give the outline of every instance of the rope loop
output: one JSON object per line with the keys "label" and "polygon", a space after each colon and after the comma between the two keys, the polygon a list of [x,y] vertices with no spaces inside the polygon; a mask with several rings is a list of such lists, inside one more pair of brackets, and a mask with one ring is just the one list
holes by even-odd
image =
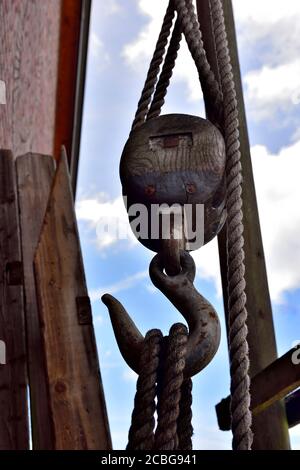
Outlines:
{"label": "rope loop", "polygon": [[[193,428],[191,423],[192,417],[191,407],[192,403],[192,379],[185,379],[183,374],[185,363],[186,346],[188,337],[188,331],[186,326],[180,323],[172,326],[168,337],[164,338],[159,330],[150,330],[146,335],[143,346],[141,358],[141,372],[137,381],[137,389],[135,397],[127,450],[192,450],[192,440]],[[155,431],[155,412],[157,412],[157,426]]]}

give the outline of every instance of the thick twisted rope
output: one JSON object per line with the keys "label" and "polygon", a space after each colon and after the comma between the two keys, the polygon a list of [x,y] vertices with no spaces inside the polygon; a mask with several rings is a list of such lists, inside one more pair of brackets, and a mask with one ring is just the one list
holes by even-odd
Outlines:
{"label": "thick twisted rope", "polygon": [[156,85],[161,64],[162,64],[172,25],[175,14],[173,0],[170,0],[163,22],[162,28],[158,39],[153,57],[151,61],[145,83],[138,106],[131,130],[133,130],[143,124],[148,111],[152,96]]}
{"label": "thick twisted rope", "polygon": [[213,110],[211,117],[212,122],[217,123],[220,121],[222,110],[222,94],[219,88],[219,85],[209,64],[206,54],[197,17],[192,0],[170,0],[163,22],[163,24],[150,65],[144,87],[138,104],[138,108],[132,126],[131,132],[144,123],[148,113],[152,97],[157,83],[161,65],[163,61],[175,14],[175,9],[177,12],[177,20],[174,33],[171,42],[173,47],[169,47],[169,55],[159,84],[149,119],[160,113],[175,63],[180,43],[181,34],[179,38],[180,29],[185,37],[189,49],[193,58],[198,71],[200,81],[204,94],[208,96]]}
{"label": "thick twisted rope", "polygon": [[240,450],[246,450],[251,449],[252,439],[251,425],[249,363],[247,336],[247,312],[246,308],[244,251],[242,197],[242,183],[238,112],[234,80],[230,59],[222,4],[221,0],[211,0],[211,12],[218,60],[224,107],[224,130],[227,158],[226,170],[227,190],[227,240],[228,274],[229,320],[229,346],[231,381],[231,403],[233,442],[233,449]]}
{"label": "thick twisted rope", "polygon": [[141,372],[137,381],[137,389],[134,402],[134,409],[132,415],[132,421],[130,429],[127,450],[149,450],[153,449],[154,441],[154,433],[155,421],[154,414],[156,410],[156,386],[158,379],[158,370],[160,357],[161,343],[163,337],[161,331],[153,329],[149,331],[146,335],[144,342],[140,360],[140,368]]}
{"label": "thick twisted rope", "polygon": [[192,438],[193,434],[192,417],[192,379],[190,378],[184,381],[181,388],[181,397],[179,406],[180,410],[177,422],[177,431],[179,442],[178,448],[181,450],[192,450]]}
{"label": "thick twisted rope", "polygon": [[180,412],[181,388],[184,380],[183,373],[185,366],[186,347],[188,338],[188,334],[186,326],[179,324],[175,324],[170,328],[165,366],[163,370],[162,387],[158,405],[158,422],[155,437],[155,449],[161,451],[174,450],[178,449],[179,445],[177,422]]}
{"label": "thick twisted rope", "polygon": [[199,24],[192,0],[174,0],[174,5],[177,12],[179,21],[189,49],[198,71],[199,77],[204,96],[207,96],[212,107],[211,119],[213,123],[217,123],[220,121],[222,110],[222,94],[220,90],[219,85],[209,64],[203,42]]}
{"label": "thick twisted rope", "polygon": [[151,105],[147,116],[147,120],[151,119],[160,115],[161,109],[164,104],[167,91],[176,61],[179,49],[182,36],[181,26],[178,20],[177,20],[173,31],[172,36],[165,59],[163,67],[156,88]]}

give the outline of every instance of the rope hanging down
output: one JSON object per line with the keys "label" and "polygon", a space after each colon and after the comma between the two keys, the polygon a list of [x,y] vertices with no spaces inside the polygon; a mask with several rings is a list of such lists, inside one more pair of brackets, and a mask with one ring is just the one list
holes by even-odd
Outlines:
{"label": "rope hanging down", "polygon": [[[179,324],[174,324],[170,330],[169,336],[164,339],[160,330],[150,330],[145,337],[140,363],[141,374],[138,379],[128,443],[127,450],[191,450],[193,429],[191,425],[192,385],[191,379],[184,380],[183,373],[185,365],[185,357],[188,334],[186,326]],[[157,412],[158,420],[157,427],[154,434],[155,422],[154,413]]]}
{"label": "rope hanging down", "polygon": [[224,133],[226,145],[227,162],[226,167],[227,195],[227,245],[229,316],[229,345],[231,384],[231,404],[233,443],[233,449],[242,450],[251,449],[253,437],[251,430],[252,418],[250,410],[250,392],[249,361],[247,335],[247,312],[246,308],[244,251],[242,197],[242,175],[239,133],[238,111],[234,80],[229,52],[222,4],[221,0],[211,0],[211,11],[222,92],[223,96],[224,122]]}
{"label": "rope hanging down", "polygon": [[[225,138],[227,159],[226,165],[227,251],[229,310],[229,351],[230,355],[232,428],[233,434],[233,449],[240,450],[251,449],[252,439],[251,425],[249,364],[246,322],[247,318],[245,285],[245,280],[242,198],[242,183],[237,102],[228,46],[221,0],[210,0],[211,13],[220,78],[220,86],[216,79],[208,62],[199,25],[192,0],[171,0],[168,7],[132,127],[132,131],[141,126],[144,122],[160,115],[175,64],[183,33],[197,69],[204,96],[212,108],[211,119],[223,132]],[[170,330],[168,353],[164,372],[165,376],[158,403],[158,424],[154,437],[155,384],[162,385],[159,370],[161,364],[162,350],[162,334],[153,329],[146,337],[141,362],[141,373],[138,380],[134,411],[132,417],[128,448],[133,449],[152,449],[171,450],[191,447],[191,380],[183,382],[184,356],[184,339],[187,335],[177,326]],[[160,72],[176,12],[177,17],[163,66]],[[184,389],[188,391],[185,402],[181,398]]]}

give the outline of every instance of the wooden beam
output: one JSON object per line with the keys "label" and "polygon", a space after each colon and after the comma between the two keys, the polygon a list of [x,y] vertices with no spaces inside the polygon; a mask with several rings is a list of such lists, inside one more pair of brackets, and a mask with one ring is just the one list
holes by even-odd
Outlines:
{"label": "wooden beam", "polygon": [[[295,353],[295,349],[292,349],[271,364],[251,379],[251,408],[254,416],[258,415],[275,403],[285,397],[300,386],[300,364],[293,363],[293,356]],[[230,410],[230,396],[229,396],[216,405],[218,421],[222,430],[230,429]]]}
{"label": "wooden beam", "polygon": [[[256,416],[268,408],[273,404],[285,397],[291,392],[300,387],[300,364],[293,363],[292,357],[295,353],[295,349],[292,349],[268,366],[268,367],[252,378],[251,385],[251,407],[253,415]],[[229,429],[228,424],[230,421],[230,414],[229,410],[230,402],[230,396],[224,399],[216,406],[218,418],[221,428]]]}
{"label": "wooden beam", "polygon": [[[231,0],[223,0],[224,15],[238,102],[240,129],[240,138],[242,159],[243,177],[244,238],[245,242],[244,248],[245,254],[247,307],[248,311],[248,340],[250,351],[250,371],[252,378],[264,369],[277,358],[277,353],[272,313],[260,227],[253,175],[242,86],[234,21],[232,4]],[[287,422],[283,403],[278,402],[254,418],[253,423],[254,438],[253,449],[290,449]],[[209,61],[217,77],[219,76],[217,64],[210,10],[210,0],[197,0],[198,16]],[[226,233],[224,229],[218,238],[225,313],[228,319],[227,299]],[[206,102],[206,106],[209,119],[210,103]]]}
{"label": "wooden beam", "polygon": [[72,449],[77,450],[91,449],[98,450],[111,450],[111,442],[103,390],[100,373],[90,305],[85,278],[67,161],[64,152],[58,165],[34,262],[43,340],[46,364],[48,393],[54,432],[55,449],[60,450]]}
{"label": "wooden beam", "polygon": [[32,440],[33,449],[40,450],[50,450],[54,448],[51,418],[46,383],[46,372],[37,302],[33,265],[33,258],[40,234],[55,170],[55,163],[53,157],[36,154],[27,154],[16,159],[20,215],[21,240],[22,248],[24,271],[25,311],[27,344],[28,366],[30,393]]}
{"label": "wooden beam", "polygon": [[0,140],[2,148],[11,149],[15,157],[30,151],[48,154],[53,154],[53,138],[55,126],[56,92],[56,86],[58,70],[58,63],[57,59],[59,44],[60,14],[61,0],[0,0],[0,16],[1,20],[0,35],[1,52],[0,57],[0,79],[6,83],[6,104],[0,104]]}
{"label": "wooden beam", "polygon": [[0,450],[25,450],[29,448],[28,410],[27,401],[27,382],[24,314],[22,279],[22,260],[21,255],[17,197],[15,175],[14,158],[11,152],[6,150],[0,150],[0,157],[0,283],[0,340],[6,344],[6,364],[0,365]]}
{"label": "wooden beam", "polygon": [[82,0],[81,17],[78,57],[76,84],[74,109],[74,113],[72,137],[72,145],[70,157],[71,162],[70,165],[71,181],[74,197],[76,194],[77,180],[81,139],[81,135],[83,112],[85,84],[87,60],[89,37],[89,32],[91,8],[91,0]]}
{"label": "wooden beam", "polygon": [[59,158],[61,146],[65,146],[69,159],[69,164],[71,175],[71,182],[74,196],[76,191],[80,146],[86,72],[91,4],[91,0],[61,0],[60,41],[58,60],[57,90],[56,101],[56,113],[54,139],[54,155],[57,160]]}
{"label": "wooden beam", "polygon": [[274,403],[283,398],[292,391],[299,387],[300,387],[300,364],[294,364],[292,359],[295,349],[292,349],[263,370],[254,377],[251,385],[252,405],[253,414],[256,415],[260,413]]}

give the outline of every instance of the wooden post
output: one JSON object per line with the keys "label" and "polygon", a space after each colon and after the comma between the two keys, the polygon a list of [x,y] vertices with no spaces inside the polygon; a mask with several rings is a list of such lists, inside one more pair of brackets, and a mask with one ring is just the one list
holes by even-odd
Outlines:
{"label": "wooden post", "polygon": [[22,278],[22,265],[20,245],[17,198],[14,162],[12,152],[1,149],[0,154],[0,340],[6,344],[6,364],[0,366],[0,450],[25,450],[29,448],[27,392],[26,356]]}
{"label": "wooden post", "polygon": [[[233,71],[235,81],[239,112],[241,152],[242,156],[243,178],[244,235],[245,242],[244,249],[245,253],[247,306],[248,312],[248,327],[249,331],[248,338],[250,353],[251,376],[255,375],[265,368],[277,358],[277,353],[272,313],[259,220],[253,175],[242,87],[232,5],[231,0],[223,0],[224,14]],[[287,421],[283,402],[277,402],[253,418],[253,426],[254,436],[253,449],[290,449]],[[210,0],[197,0],[198,16],[209,61],[217,78],[219,78],[210,11]],[[224,229],[219,237],[219,248],[224,301],[225,315],[228,316],[227,307],[227,281],[226,250],[226,237]],[[209,118],[210,103],[206,103],[207,110]]]}
{"label": "wooden post", "polygon": [[47,383],[54,433],[55,449],[59,450],[72,449],[77,450],[90,449],[107,450],[111,448],[111,443],[107,416],[93,327],[90,302],[88,297],[72,195],[66,157],[63,153],[57,169],[34,262],[43,340],[46,361]]}
{"label": "wooden post", "polygon": [[29,153],[16,159],[20,216],[21,242],[22,248],[24,271],[25,313],[27,340],[28,369],[29,377],[31,414],[32,439],[33,449],[50,450],[54,448],[52,432],[52,427],[46,383],[46,373],[37,303],[33,264],[34,253],[37,245],[45,214],[55,169],[54,157]]}

